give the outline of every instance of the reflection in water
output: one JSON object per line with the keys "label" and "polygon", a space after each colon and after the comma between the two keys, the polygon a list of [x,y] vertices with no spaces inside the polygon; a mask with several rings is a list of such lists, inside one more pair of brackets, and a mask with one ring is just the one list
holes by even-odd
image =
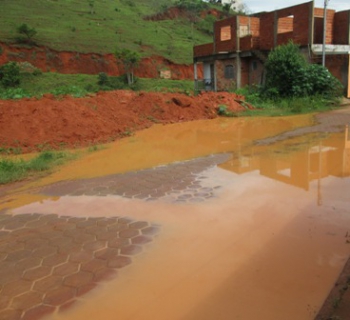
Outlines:
{"label": "reflection in water", "polygon": [[260,154],[260,148],[252,146],[243,150],[233,153],[233,158],[227,162],[220,165],[221,168],[232,171],[238,174],[259,170],[260,174],[269,178],[307,190],[309,190],[310,181],[317,180],[317,204],[322,205],[321,180],[329,176],[342,177],[348,177],[350,174],[350,138],[348,126],[345,126],[344,132],[337,134],[337,140],[332,137],[325,138],[313,143],[309,143],[300,150],[290,152],[290,148],[285,148],[284,153],[280,145],[276,145],[264,153]]}

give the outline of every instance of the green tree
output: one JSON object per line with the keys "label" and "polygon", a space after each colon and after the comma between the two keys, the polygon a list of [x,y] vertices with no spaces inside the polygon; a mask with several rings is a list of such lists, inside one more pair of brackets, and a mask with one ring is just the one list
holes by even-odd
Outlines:
{"label": "green tree", "polygon": [[140,55],[136,52],[128,49],[117,49],[115,53],[115,56],[118,62],[122,64],[126,73],[128,85],[129,85],[133,84],[135,80],[134,77],[134,70],[138,65],[141,59]]}
{"label": "green tree", "polygon": [[23,42],[30,43],[30,44],[34,43],[34,41],[33,39],[37,33],[38,32],[34,29],[36,28],[31,28],[26,24],[25,23],[17,27],[17,31],[20,35],[17,39],[18,41]]}
{"label": "green tree", "polygon": [[17,63],[15,62],[10,62],[6,64],[5,64],[0,67],[0,81],[1,83],[5,88],[10,87],[15,87],[19,85],[20,83],[20,69]]}

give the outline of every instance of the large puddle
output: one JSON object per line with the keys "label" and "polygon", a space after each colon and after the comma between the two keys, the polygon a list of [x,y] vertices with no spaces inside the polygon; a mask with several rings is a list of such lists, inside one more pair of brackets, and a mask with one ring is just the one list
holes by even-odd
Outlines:
{"label": "large puddle", "polygon": [[[216,319],[305,320],[314,318],[350,254],[350,246],[347,242],[350,231],[350,136],[346,127],[333,134],[317,133],[307,134],[265,145],[263,139],[295,128],[311,125],[311,116],[297,116],[288,118],[254,119],[222,119],[153,127],[67,165],[52,175],[23,187],[21,191],[8,195],[3,204],[15,214],[31,212],[82,217],[109,217],[116,213],[133,219],[150,221],[160,226],[161,231],[142,253],[134,258],[132,264],[120,270],[117,277],[80,297],[80,301],[67,311],[51,315],[48,319],[102,319],[107,320],[124,319],[211,320]],[[96,184],[110,186],[117,181],[134,181],[130,172],[148,182],[156,192],[144,195],[140,180],[135,181],[127,192],[117,189],[106,192],[96,188]],[[179,179],[183,183],[171,188]],[[102,176],[113,176],[113,181],[107,179]],[[184,167],[180,167],[180,161],[186,161]],[[162,190],[156,190],[161,181]],[[76,194],[74,186],[82,191]],[[259,138],[261,143],[253,144]],[[156,167],[150,171],[144,169]]]}

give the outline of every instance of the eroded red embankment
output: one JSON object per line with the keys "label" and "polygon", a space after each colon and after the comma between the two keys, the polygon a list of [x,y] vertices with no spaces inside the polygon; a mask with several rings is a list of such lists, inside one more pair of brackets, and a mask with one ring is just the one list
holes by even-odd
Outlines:
{"label": "eroded red embankment", "polygon": [[156,123],[171,123],[175,122],[214,118],[217,113],[216,109],[221,104],[227,106],[229,110],[236,111],[245,110],[237,100],[243,99],[243,97],[228,93],[218,93],[210,92],[201,94],[197,96],[189,96],[177,93],[154,93],[136,92],[123,90],[103,92],[84,98],[73,98],[68,96],[58,100],[49,94],[39,100],[35,98],[18,100],[0,100],[0,147],[20,147],[24,152],[38,149],[40,144],[48,144],[53,147],[68,146],[85,146],[93,143],[110,141],[140,129],[148,127]]}
{"label": "eroded red embankment", "polygon": [[[67,74],[73,74],[77,73],[86,74],[97,74],[101,72],[116,76],[124,73],[121,66],[118,65],[116,59],[113,54],[82,53],[58,51],[45,47],[36,47],[28,48],[8,45],[4,43],[0,43],[3,51],[0,57],[0,65],[10,61],[22,62],[26,61],[45,72],[49,71]],[[165,58],[158,56],[147,57],[142,59],[139,66],[135,71],[136,76],[144,78],[159,78],[161,70],[171,70],[171,79],[193,79],[194,75],[193,66],[189,65],[175,64]],[[203,71],[199,69],[198,73],[200,77]]]}

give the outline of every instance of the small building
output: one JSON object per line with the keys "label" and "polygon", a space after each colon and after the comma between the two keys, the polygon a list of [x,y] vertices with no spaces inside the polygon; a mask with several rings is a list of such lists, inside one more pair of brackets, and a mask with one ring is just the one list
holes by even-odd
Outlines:
{"label": "small building", "polygon": [[[287,43],[291,40],[300,46],[301,51],[310,63],[322,64],[324,8],[314,8],[314,1],[269,12],[264,12],[248,16],[238,15],[214,22],[214,34],[212,43],[195,46],[193,51],[195,82],[195,89],[200,90],[224,91],[252,85],[261,85],[264,80],[264,64],[270,51],[279,45]],[[326,58],[326,66],[333,75],[339,79],[345,88],[345,96],[350,97],[350,9],[337,12],[331,9],[327,9],[326,20],[326,44],[325,48]],[[203,78],[198,80],[197,73],[198,64],[202,64],[203,72]]]}

